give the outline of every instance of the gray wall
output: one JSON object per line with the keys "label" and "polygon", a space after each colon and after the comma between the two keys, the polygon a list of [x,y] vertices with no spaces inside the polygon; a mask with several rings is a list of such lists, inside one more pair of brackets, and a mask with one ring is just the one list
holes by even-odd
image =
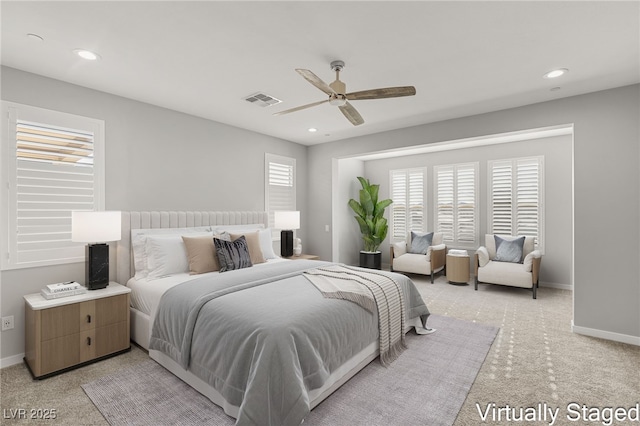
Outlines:
{"label": "gray wall", "polygon": [[[575,264],[574,287],[574,326],[640,338],[640,271],[638,263],[640,256],[640,174],[639,122],[640,112],[640,85],[633,85],[614,89],[484,114],[408,128],[309,147],[308,153],[309,176],[323,176],[309,181],[309,221],[313,224],[331,223],[331,180],[327,177],[332,167],[332,159],[402,147],[574,123],[574,230]],[[331,235],[318,230],[317,225],[307,228],[310,250],[324,258],[331,258]]]}
{"label": "gray wall", "polygon": [[[15,102],[105,120],[106,172],[106,210],[264,210],[264,152],[296,158],[298,174],[297,205],[302,212],[301,225],[308,223],[304,214],[307,201],[306,147],[301,145],[143,103],[9,68],[2,67],[1,81],[2,99]],[[16,328],[1,333],[2,343],[0,357],[4,358],[24,352],[24,309],[22,295],[37,292],[47,283],[72,280],[84,281],[84,263],[6,271],[1,271],[1,316],[14,315]],[[112,255],[110,276],[115,277],[115,259]],[[298,234],[305,241],[304,227]]]}
{"label": "gray wall", "polygon": [[353,198],[359,202],[359,192],[362,186],[357,179],[358,176],[366,177],[365,168],[365,162],[357,159],[343,159],[334,163],[338,168],[336,182],[339,190],[333,192],[334,197],[333,208],[333,218],[334,246],[337,241],[337,246],[333,251],[333,256],[332,261],[355,265],[359,264],[359,251],[363,248],[363,244],[359,227],[354,217],[355,213],[348,205],[348,200]]}
{"label": "gray wall", "polygon": [[[435,199],[433,166],[440,165],[474,162],[479,162],[478,184],[479,183],[479,224],[480,245],[484,245],[484,236],[487,232],[488,212],[487,193],[487,160],[537,156],[544,155],[544,170],[545,250],[540,280],[545,284],[556,284],[566,288],[571,283],[572,235],[566,231],[572,229],[572,205],[571,201],[572,181],[572,139],[570,135],[560,136],[488,146],[443,151],[382,160],[368,161],[364,163],[365,177],[369,178],[371,182],[380,184],[380,199],[390,198],[389,179],[390,170],[407,168],[426,167],[427,199],[425,232],[434,230],[435,216],[433,203]],[[383,262],[389,263],[388,241],[382,246]],[[450,246],[450,248],[463,248],[473,252],[467,247]],[[354,223],[349,223],[350,227],[354,229]],[[389,219],[389,208],[386,217]],[[349,179],[354,180],[353,174]]]}

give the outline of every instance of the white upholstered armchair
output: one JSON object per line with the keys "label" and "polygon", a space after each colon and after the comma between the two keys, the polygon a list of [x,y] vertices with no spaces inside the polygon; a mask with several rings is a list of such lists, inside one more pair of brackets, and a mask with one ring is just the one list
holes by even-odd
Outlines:
{"label": "white upholstered armchair", "polygon": [[485,234],[485,246],[479,248],[475,254],[475,291],[480,283],[494,284],[532,289],[533,299],[537,299],[537,292],[541,259],[540,251],[534,249],[534,237],[520,237]]}
{"label": "white upholstered armchair", "polygon": [[439,272],[445,270],[446,254],[446,246],[443,242],[443,235],[439,232],[423,234],[412,232],[408,236],[407,241],[398,242],[391,245],[390,252],[391,271],[430,275],[432,284],[434,281],[434,275]]}

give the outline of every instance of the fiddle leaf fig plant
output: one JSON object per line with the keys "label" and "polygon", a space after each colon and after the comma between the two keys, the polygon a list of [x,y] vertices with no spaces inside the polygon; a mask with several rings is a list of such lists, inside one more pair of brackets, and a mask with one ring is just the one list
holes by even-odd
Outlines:
{"label": "fiddle leaf fig plant", "polygon": [[392,199],[386,199],[378,202],[379,185],[375,184],[370,184],[369,180],[362,177],[357,177],[363,187],[359,192],[359,202],[353,199],[349,200],[348,204],[356,214],[355,218],[359,225],[364,243],[364,251],[369,252],[377,252],[381,244],[387,236],[388,226],[386,218],[383,217],[385,209],[392,204]]}

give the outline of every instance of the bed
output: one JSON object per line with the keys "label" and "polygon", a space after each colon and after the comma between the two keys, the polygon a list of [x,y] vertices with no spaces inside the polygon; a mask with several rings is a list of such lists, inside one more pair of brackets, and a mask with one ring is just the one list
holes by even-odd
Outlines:
{"label": "bed", "polygon": [[[117,246],[117,279],[131,288],[131,336],[134,341],[149,351],[150,357],[221,407],[241,425],[299,425],[308,412],[380,354],[380,334],[378,317],[354,303],[324,297],[310,281],[307,272],[338,268],[329,262],[280,259],[265,243],[271,244],[271,231],[267,228],[268,216],[266,212],[122,212],[122,239]],[[174,257],[176,236],[207,237],[222,233],[257,235],[265,258],[251,267],[225,272],[210,272],[194,275],[184,270],[184,259],[177,263]],[[395,282],[405,306],[402,322],[403,333],[413,328],[419,334],[429,334],[426,322],[429,312],[412,282],[402,275],[381,271],[382,278]],[[138,272],[144,268],[140,258],[141,240],[148,253],[146,275]],[[347,274],[361,274],[355,268]]]}

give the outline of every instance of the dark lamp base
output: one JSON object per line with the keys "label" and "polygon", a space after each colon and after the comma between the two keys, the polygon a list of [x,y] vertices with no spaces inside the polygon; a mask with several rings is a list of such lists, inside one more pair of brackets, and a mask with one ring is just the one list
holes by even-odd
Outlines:
{"label": "dark lamp base", "polygon": [[108,244],[88,244],[86,250],[86,276],[85,285],[88,290],[95,290],[105,288],[109,285],[109,248]]}
{"label": "dark lamp base", "polygon": [[293,254],[293,230],[281,230],[281,257],[291,257]]}

